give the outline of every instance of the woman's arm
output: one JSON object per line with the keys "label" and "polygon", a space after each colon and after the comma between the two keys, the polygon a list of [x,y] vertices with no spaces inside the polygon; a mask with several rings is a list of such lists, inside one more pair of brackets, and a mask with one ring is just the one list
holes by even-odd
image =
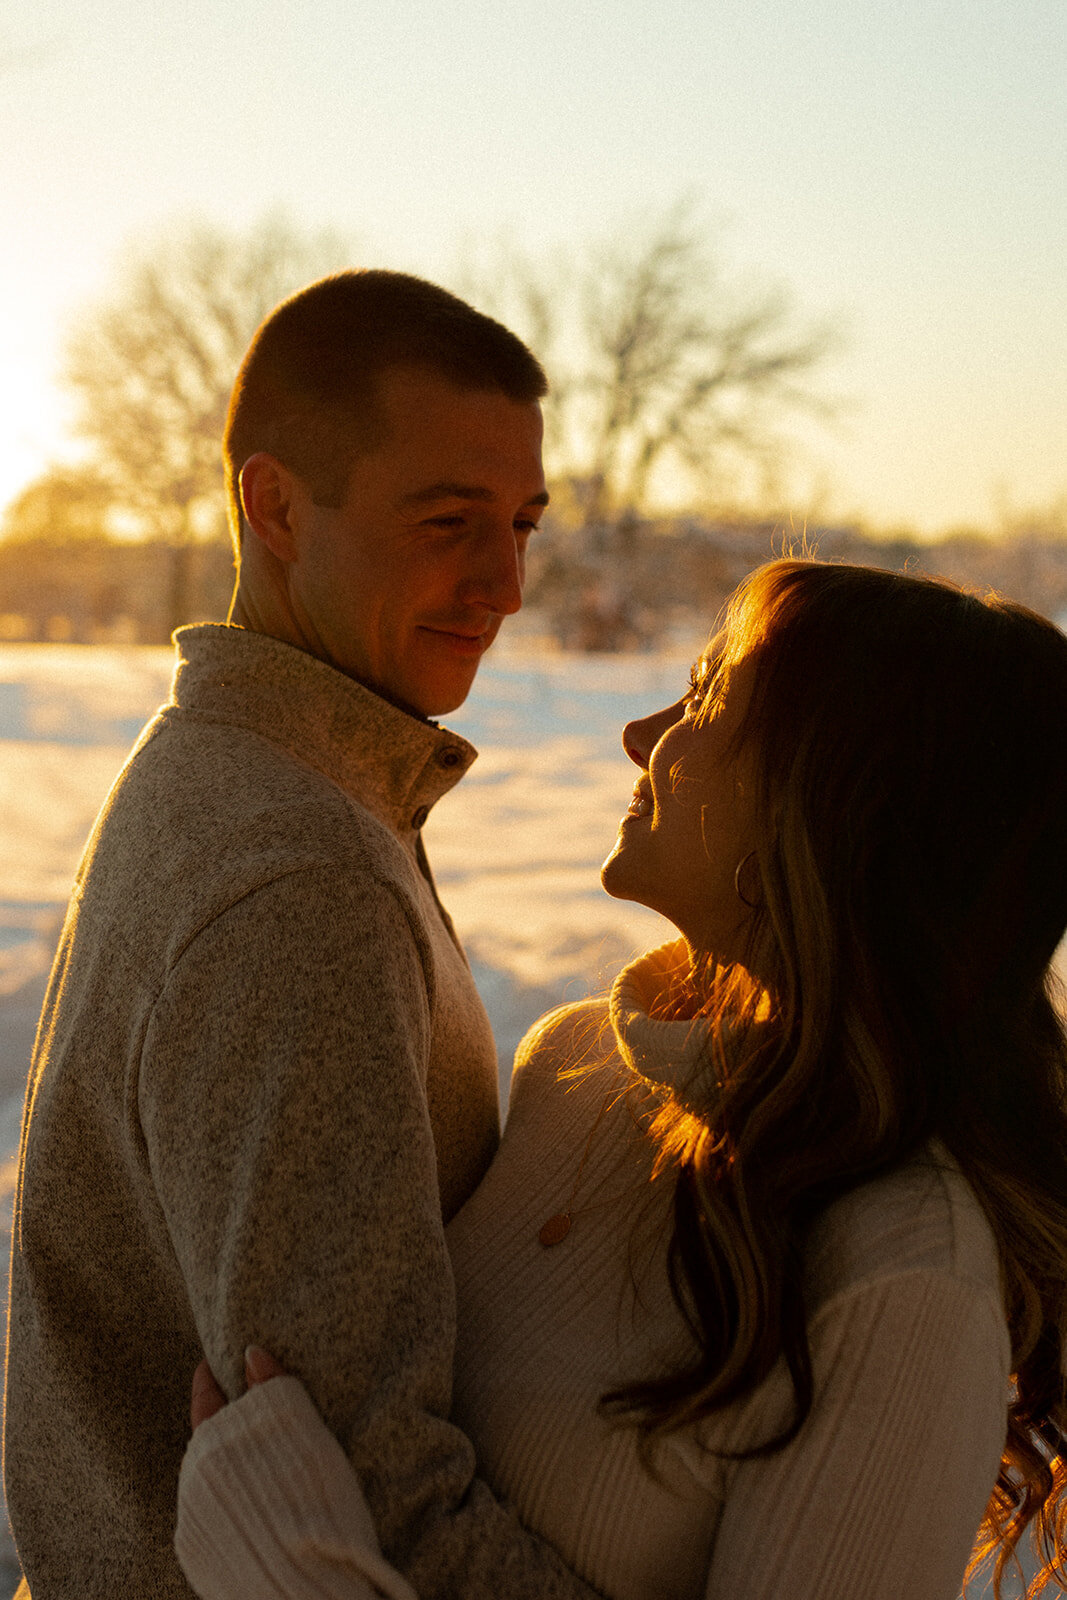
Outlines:
{"label": "woman's arm", "polygon": [[194,1381],[193,1411],[194,1435],[181,1469],[175,1549],[189,1584],[205,1600],[418,1600],[412,1587],[382,1557],[373,1523],[352,1467],[300,1383],[269,1359],[249,1374],[250,1387],[240,1399],[227,1406],[205,1363]]}
{"label": "woman's arm", "polygon": [[[1006,1432],[1009,1357],[1003,1314],[986,1289],[939,1274],[918,1272],[883,1280],[829,1304],[811,1324],[816,1404],[795,1442],[776,1455],[740,1463],[733,1471],[707,1584],[707,1600],[902,1600],[954,1600],[996,1479]],[[789,1410],[784,1382],[763,1421],[779,1426]]]}

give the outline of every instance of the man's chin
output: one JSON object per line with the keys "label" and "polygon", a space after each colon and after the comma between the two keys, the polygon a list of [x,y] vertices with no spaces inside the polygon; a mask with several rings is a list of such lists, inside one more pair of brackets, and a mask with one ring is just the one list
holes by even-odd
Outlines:
{"label": "man's chin", "polygon": [[468,696],[465,692],[461,697],[451,697],[445,700],[438,700],[428,703],[427,708],[418,713],[427,720],[437,720],[450,715],[461,708]]}
{"label": "man's chin", "polygon": [[417,651],[425,668],[409,686],[412,693],[411,702],[423,716],[432,718],[447,715],[462,706],[472,687],[483,658],[496,636],[496,628],[489,633],[471,637],[460,634],[452,635],[443,630],[425,627],[418,629],[425,647]]}
{"label": "man's chin", "polygon": [[466,673],[450,673],[447,681],[436,681],[431,684],[411,685],[413,699],[407,701],[408,706],[419,715],[428,719],[435,719],[446,716],[459,709],[465,702],[473,686],[478,664],[474,661]]}

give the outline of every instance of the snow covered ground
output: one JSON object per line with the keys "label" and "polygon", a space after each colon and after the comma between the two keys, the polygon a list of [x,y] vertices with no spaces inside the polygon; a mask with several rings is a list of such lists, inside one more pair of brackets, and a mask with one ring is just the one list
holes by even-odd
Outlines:
{"label": "snow covered ground", "polygon": [[[635,772],[620,747],[622,723],[675,700],[684,688],[690,659],[704,641],[695,636],[690,650],[658,655],[589,658],[527,652],[502,644],[482,669],[471,700],[447,722],[479,747],[482,755],[458,790],[438,805],[425,832],[440,891],[465,942],[498,1039],[504,1088],[511,1055],[521,1033],[546,1007],[602,988],[630,954],[670,936],[669,926],[651,912],[607,898],[597,873],[627,805]],[[93,649],[69,646],[0,646],[0,1251],[7,1260],[21,1098],[36,1020],[74,869],[94,816],[142,723],[167,694],[173,659],[169,649]],[[0,1598],[12,1592],[4,1586],[4,1549],[0,1543]]]}

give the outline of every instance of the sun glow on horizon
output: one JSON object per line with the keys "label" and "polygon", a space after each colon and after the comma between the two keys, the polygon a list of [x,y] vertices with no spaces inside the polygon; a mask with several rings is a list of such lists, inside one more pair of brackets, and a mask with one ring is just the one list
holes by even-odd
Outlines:
{"label": "sun glow on horizon", "polygon": [[[786,0],[714,8],[667,0],[653,18],[634,0],[620,0],[610,21],[564,0],[487,12],[479,0],[457,0],[444,30],[431,0],[413,0],[392,14],[331,0],[304,14],[273,0],[162,0],[148,12],[131,0],[100,0],[90,18],[42,0],[13,0],[0,43],[0,217],[7,247],[0,268],[0,509],[50,461],[72,455],[56,376],[65,330],[76,307],[105,294],[119,247],[187,214],[242,227],[280,205],[306,226],[334,226],[359,241],[362,259],[447,280],[467,241],[511,231],[548,253],[618,228],[662,200],[691,193],[722,228],[723,265],[789,287],[799,308],[841,322],[845,339],[832,384],[845,402],[838,423],[817,440],[801,428],[807,455],[796,512],[934,532],[964,522],[992,528],[1008,512],[1053,505],[1067,493],[1067,248],[1067,8],[1058,0]],[[537,82],[536,115],[517,114],[517,71]]]}

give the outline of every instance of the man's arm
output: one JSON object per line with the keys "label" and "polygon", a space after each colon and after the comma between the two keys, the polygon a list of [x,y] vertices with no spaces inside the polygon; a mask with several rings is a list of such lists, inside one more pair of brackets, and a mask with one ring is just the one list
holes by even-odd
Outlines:
{"label": "man's arm", "polygon": [[137,1097],[150,1167],[205,1352],[228,1395],[242,1388],[243,1352],[249,1341],[264,1345],[305,1383],[360,1477],[386,1554],[425,1599],[499,1600],[590,1595],[548,1546],[535,1539],[474,1480],[473,1447],[448,1421],[455,1322],[454,1294],[438,1199],[435,1156],[424,1091],[430,1040],[429,958],[398,895],[386,884],[334,868],[313,867],[291,873],[250,894],[205,928],[175,960],[146,1032]]}

